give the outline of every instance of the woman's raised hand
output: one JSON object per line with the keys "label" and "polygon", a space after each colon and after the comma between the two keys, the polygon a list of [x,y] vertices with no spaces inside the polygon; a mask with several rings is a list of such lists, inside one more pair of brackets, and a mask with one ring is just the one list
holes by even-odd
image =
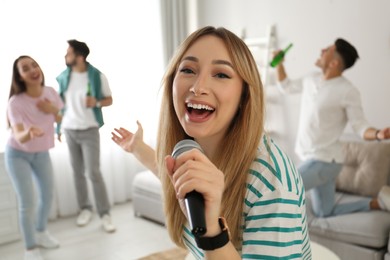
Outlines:
{"label": "woman's raised hand", "polygon": [[111,132],[112,136],[111,139],[123,149],[129,153],[133,153],[140,142],[143,142],[143,130],[142,126],[138,120],[137,119],[138,130],[134,133],[133,133],[126,129],[122,127],[118,128],[114,128],[114,132]]}

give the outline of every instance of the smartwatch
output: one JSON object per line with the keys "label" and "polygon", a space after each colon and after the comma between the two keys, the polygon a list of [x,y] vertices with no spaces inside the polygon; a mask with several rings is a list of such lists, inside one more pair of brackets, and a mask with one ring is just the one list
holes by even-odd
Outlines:
{"label": "smartwatch", "polygon": [[97,101],[95,106],[99,108],[101,107],[101,105],[100,101]]}
{"label": "smartwatch", "polygon": [[230,234],[226,220],[222,217],[221,216],[218,220],[219,224],[221,228],[221,233],[213,237],[197,236],[195,236],[195,240],[197,244],[198,247],[204,250],[214,250],[222,247],[226,245],[230,240]]}

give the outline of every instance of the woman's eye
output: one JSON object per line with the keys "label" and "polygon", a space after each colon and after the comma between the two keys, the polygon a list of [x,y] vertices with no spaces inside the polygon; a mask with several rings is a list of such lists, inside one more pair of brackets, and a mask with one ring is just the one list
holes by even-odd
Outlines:
{"label": "woman's eye", "polygon": [[230,79],[230,78],[227,74],[223,73],[217,73],[215,76],[215,77],[220,78],[226,78]]}
{"label": "woman's eye", "polygon": [[194,73],[191,69],[185,68],[184,68],[179,71],[186,74],[190,74]]}

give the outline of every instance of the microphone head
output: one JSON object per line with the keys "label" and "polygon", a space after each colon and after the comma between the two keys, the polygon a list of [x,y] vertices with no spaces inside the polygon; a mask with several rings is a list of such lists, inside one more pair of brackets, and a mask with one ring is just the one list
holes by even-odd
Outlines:
{"label": "microphone head", "polygon": [[188,151],[195,148],[196,149],[200,150],[203,154],[204,153],[202,149],[198,143],[191,139],[185,139],[180,141],[175,145],[175,146],[172,153],[172,157],[176,159],[178,156],[184,152]]}

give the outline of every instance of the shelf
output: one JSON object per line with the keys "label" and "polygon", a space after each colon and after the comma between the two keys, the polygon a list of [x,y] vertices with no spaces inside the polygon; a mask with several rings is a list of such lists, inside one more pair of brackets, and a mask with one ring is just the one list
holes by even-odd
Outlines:
{"label": "shelf", "polygon": [[267,26],[265,35],[262,37],[246,37],[246,32],[244,29],[241,37],[247,45],[251,51],[254,58],[258,66],[258,67],[262,81],[264,87],[270,84],[270,75],[269,64],[273,56],[273,52],[276,48],[276,41],[277,43],[275,24]]}

